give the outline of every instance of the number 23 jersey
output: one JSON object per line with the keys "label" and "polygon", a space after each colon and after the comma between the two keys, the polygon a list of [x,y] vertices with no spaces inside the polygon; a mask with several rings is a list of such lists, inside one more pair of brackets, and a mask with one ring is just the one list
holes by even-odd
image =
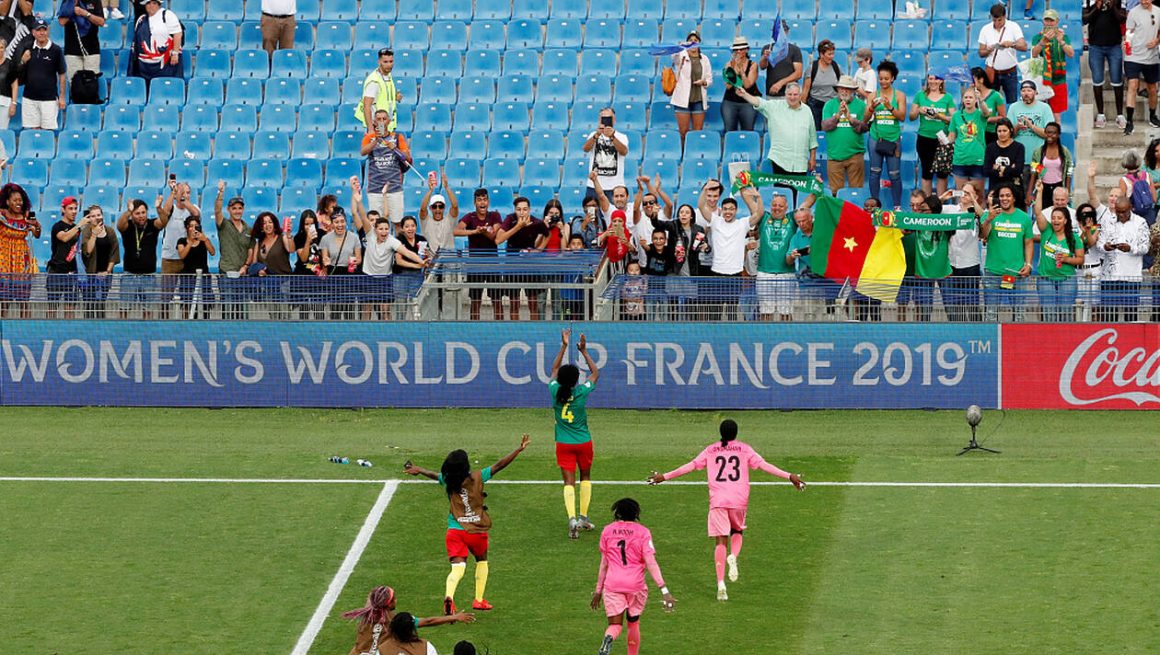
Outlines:
{"label": "number 23 jersey", "polygon": [[748,504],[750,489],[750,470],[773,468],[750,446],[743,442],[735,440],[723,446],[718,442],[704,449],[691,463],[698,470],[707,469],[710,508],[745,509]]}
{"label": "number 23 jersey", "polygon": [[594,388],[594,383],[590,380],[576,386],[568,402],[562,404],[557,401],[556,396],[559,383],[553,380],[548,386],[551,397],[555,421],[555,441],[559,443],[572,444],[583,444],[592,440],[588,427],[586,405],[588,396]]}

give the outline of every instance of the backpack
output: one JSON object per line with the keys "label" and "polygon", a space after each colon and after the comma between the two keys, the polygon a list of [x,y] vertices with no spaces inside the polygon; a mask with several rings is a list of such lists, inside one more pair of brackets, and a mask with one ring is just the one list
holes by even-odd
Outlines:
{"label": "backpack", "polygon": [[97,104],[103,104],[104,100],[101,96],[102,85],[100,79],[102,73],[89,70],[77,70],[73,77],[70,88],[70,102],[75,105],[86,104],[90,105]]}
{"label": "backpack", "polygon": [[1133,175],[1125,175],[1123,179],[1131,181],[1130,188],[1130,196],[1133,212],[1139,215],[1144,215],[1151,211],[1154,204],[1154,200],[1151,191],[1151,187],[1148,175],[1142,171],[1138,171]]}

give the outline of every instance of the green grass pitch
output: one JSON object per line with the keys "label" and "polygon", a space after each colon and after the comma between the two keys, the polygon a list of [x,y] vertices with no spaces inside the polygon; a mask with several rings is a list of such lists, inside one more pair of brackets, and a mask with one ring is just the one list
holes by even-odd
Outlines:
{"label": "green grass pitch", "polygon": [[[640,501],[678,610],[669,616],[658,610],[656,589],[642,624],[643,653],[1003,653],[1160,653],[1160,616],[1153,571],[1160,558],[1160,488],[814,486],[799,494],[787,485],[754,487],[739,579],[725,604],[715,601],[711,542],[705,535],[706,493],[702,486],[599,485],[595,489],[592,518],[604,525],[611,501],[629,494]],[[290,653],[354,539],[383,485],[0,481],[0,653]],[[378,480],[398,477],[404,459],[436,469],[448,450],[464,446],[483,467],[511,450],[523,431],[532,434],[533,444],[498,480],[556,480],[549,410],[456,410],[400,411],[39,409],[0,408],[0,477],[142,477]],[[954,456],[969,436],[960,412],[733,412],[744,438],[770,461],[818,482],[1159,483],[1160,433],[1151,412],[987,412],[978,436],[1003,453]],[[595,653],[606,620],[586,607],[597,575],[596,532],[568,541],[559,485],[493,485],[487,490],[493,519],[489,598],[497,608],[474,623],[422,631],[444,653],[459,639],[469,639],[499,655]],[[397,589],[400,609],[423,615],[438,613],[447,569],[443,546],[447,500],[432,484],[403,484],[398,489],[310,652],[347,653],[355,630],[337,615],[361,604],[371,586],[388,583]],[[689,459],[713,438],[723,413],[592,411],[597,480],[642,481],[650,469],[669,469]],[[333,453],[375,461],[371,469],[326,463]],[[461,607],[469,603],[474,582],[471,563],[457,595]]]}

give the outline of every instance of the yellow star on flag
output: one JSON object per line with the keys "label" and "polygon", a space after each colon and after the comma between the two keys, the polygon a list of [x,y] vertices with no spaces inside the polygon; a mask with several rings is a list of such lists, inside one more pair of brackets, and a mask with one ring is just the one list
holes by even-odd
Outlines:
{"label": "yellow star on flag", "polygon": [[844,239],[844,248],[848,249],[849,251],[854,252],[858,245],[854,238],[848,237]]}

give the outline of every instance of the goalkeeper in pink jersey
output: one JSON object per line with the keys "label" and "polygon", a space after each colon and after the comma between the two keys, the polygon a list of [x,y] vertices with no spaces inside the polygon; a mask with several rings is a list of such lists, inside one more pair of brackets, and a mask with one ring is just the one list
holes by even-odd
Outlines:
{"label": "goalkeeper in pink jersey", "polygon": [[[657,484],[686,474],[694,470],[708,469],[708,481],[710,508],[708,515],[708,534],[716,540],[714,559],[718,586],[717,599],[723,601],[728,600],[724,577],[728,565],[730,582],[738,579],[737,560],[741,550],[750,490],[749,471],[758,469],[788,480],[799,490],[804,490],[805,484],[797,474],[789,473],[767,462],[750,445],[736,440],[738,427],[735,421],[726,418],[720,425],[720,441],[704,449],[696,458],[672,471],[663,474],[654,472],[649,479],[650,484]],[[727,541],[730,553],[726,555]]]}
{"label": "goalkeeper in pink jersey", "polygon": [[601,563],[596,588],[591,601],[592,610],[599,609],[602,599],[608,618],[608,625],[599,650],[599,655],[609,655],[614,641],[621,633],[626,617],[628,624],[627,646],[629,655],[638,655],[640,646],[640,631],[639,620],[647,602],[648,588],[644,578],[646,567],[663,595],[662,603],[666,612],[672,612],[676,601],[666,588],[656,558],[650,530],[639,523],[640,507],[635,500],[625,497],[612,505],[615,521],[604,528],[600,541]]}

